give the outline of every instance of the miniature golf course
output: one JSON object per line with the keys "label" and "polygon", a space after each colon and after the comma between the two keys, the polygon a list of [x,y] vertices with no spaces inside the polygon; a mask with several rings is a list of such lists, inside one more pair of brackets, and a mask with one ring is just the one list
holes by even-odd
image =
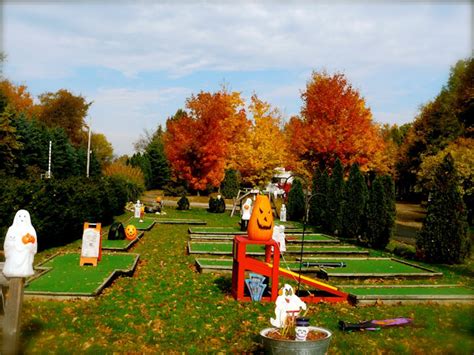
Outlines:
{"label": "miniature golf course", "polygon": [[[191,234],[204,234],[237,235],[245,235],[248,233],[245,231],[241,231],[238,226],[232,227],[222,227],[198,226],[196,227],[190,227],[188,231]],[[290,228],[286,227],[285,232],[289,234],[301,234],[304,230],[301,228]],[[308,228],[305,233],[311,234],[313,230]]]}
{"label": "miniature golf course", "polygon": [[37,268],[42,270],[39,276],[29,281],[25,288],[25,294],[31,295],[72,296],[94,296],[100,293],[105,286],[115,277],[122,274],[132,274],[137,264],[139,258],[139,254],[127,253],[102,254],[102,258],[96,267],[92,266],[80,266],[80,255],[76,253],[68,253],[66,254],[59,254],[46,261]]}
{"label": "miniature golf course", "polygon": [[197,219],[179,219],[173,218],[175,219],[156,218],[155,216],[154,221],[158,224],[179,224],[198,225],[206,225],[207,223],[206,221]]}
{"label": "miniature golf course", "polygon": [[[320,233],[309,233],[304,235],[303,262],[301,266],[298,260],[292,260],[301,253],[302,234],[290,230],[285,235],[287,243],[286,259],[280,260],[280,267],[304,274],[311,274],[315,277],[335,282],[343,280],[366,280],[377,279],[378,284],[351,285],[337,286],[351,295],[351,302],[365,304],[375,303],[381,300],[388,302],[423,302],[430,301],[457,302],[474,301],[474,290],[468,287],[454,285],[442,286],[433,284],[413,285],[380,285],[380,280],[398,279],[396,280],[442,277],[443,274],[419,265],[394,258],[380,257],[369,257],[369,251],[353,245],[339,244],[339,239]],[[244,234],[236,227],[195,227],[189,229],[188,253],[193,254],[200,254],[204,256],[195,259],[196,268],[200,273],[215,272],[231,272],[233,267],[233,260],[222,256],[231,256],[233,247],[232,241],[235,235]],[[264,246],[251,244],[247,246],[247,254],[259,258],[264,254]],[[212,255],[220,256],[212,258]]]}

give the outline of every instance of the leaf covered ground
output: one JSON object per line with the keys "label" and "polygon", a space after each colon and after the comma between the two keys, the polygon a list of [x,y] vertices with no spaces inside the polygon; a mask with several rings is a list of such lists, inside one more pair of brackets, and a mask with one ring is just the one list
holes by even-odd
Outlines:
{"label": "leaf covered ground", "polygon": [[[269,319],[273,314],[273,304],[243,303],[235,301],[230,294],[231,278],[229,274],[200,274],[195,271],[194,255],[187,255],[188,225],[155,225],[130,251],[140,254],[140,260],[133,277],[120,277],[98,297],[90,301],[78,300],[49,300],[25,299],[22,316],[22,346],[25,353],[71,353],[154,352],[178,353],[227,352],[244,352],[261,351],[258,336],[260,330],[269,326]],[[345,304],[320,304],[310,306],[311,324],[326,327],[334,333],[329,352],[334,354],[361,353],[407,353],[472,354],[474,350],[474,306],[457,304],[451,305],[381,305],[366,307],[355,307]],[[401,316],[414,318],[413,325],[401,328],[385,329],[377,332],[343,333],[336,328],[338,320],[353,322],[374,319],[394,318]],[[236,225],[238,217],[231,218],[226,214],[209,214],[205,210],[177,211],[168,208],[168,217],[205,219],[210,226],[223,226]],[[36,257],[38,262],[58,251],[77,251],[80,247],[79,241],[66,246],[43,252]],[[470,279],[461,276],[460,280],[469,283]],[[453,272],[467,274],[458,268]],[[130,215],[123,215],[121,219],[126,220]]]}

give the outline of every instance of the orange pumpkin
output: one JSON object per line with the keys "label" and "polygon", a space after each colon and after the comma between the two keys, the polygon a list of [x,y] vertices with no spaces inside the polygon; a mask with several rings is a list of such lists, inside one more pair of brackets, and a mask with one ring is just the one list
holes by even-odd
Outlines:
{"label": "orange pumpkin", "polygon": [[137,236],[137,230],[135,226],[130,224],[131,225],[127,225],[127,226],[125,229],[125,234],[127,239],[130,240],[134,240]]}
{"label": "orange pumpkin", "polygon": [[273,227],[274,226],[273,219],[273,215],[271,206],[268,197],[262,195],[258,195],[254,203],[252,214],[250,218],[247,231],[248,231],[248,238],[252,240],[264,241],[272,239]]}

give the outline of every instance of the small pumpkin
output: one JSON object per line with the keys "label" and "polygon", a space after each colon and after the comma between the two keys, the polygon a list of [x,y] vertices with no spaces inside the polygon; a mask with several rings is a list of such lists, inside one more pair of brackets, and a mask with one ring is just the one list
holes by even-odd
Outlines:
{"label": "small pumpkin", "polygon": [[25,245],[29,243],[30,243],[34,244],[35,242],[35,237],[31,235],[28,233],[22,237],[22,241]]}
{"label": "small pumpkin", "polygon": [[135,226],[130,224],[125,228],[125,231],[126,239],[130,240],[134,240],[137,236],[137,230]]}
{"label": "small pumpkin", "polygon": [[252,240],[264,241],[272,239],[273,227],[274,225],[272,209],[268,197],[263,195],[258,195],[255,200],[252,213],[249,222],[247,230],[248,232],[248,238]]}

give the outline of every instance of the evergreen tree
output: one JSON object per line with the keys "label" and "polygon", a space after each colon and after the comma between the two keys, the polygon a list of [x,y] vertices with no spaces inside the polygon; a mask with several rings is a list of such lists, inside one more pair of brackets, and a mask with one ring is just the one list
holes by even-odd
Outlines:
{"label": "evergreen tree", "polygon": [[377,176],[374,180],[369,191],[369,196],[366,209],[366,220],[365,237],[369,246],[378,249],[384,249],[388,243],[390,236],[386,234],[386,201],[384,187],[381,177]]}
{"label": "evergreen tree", "polygon": [[161,188],[169,182],[171,174],[171,170],[170,165],[164,151],[163,132],[161,125],[160,125],[157,130],[154,134],[151,141],[146,148],[145,152],[150,163],[151,176],[150,179],[150,188]]}
{"label": "evergreen tree", "polygon": [[417,240],[417,247],[424,259],[431,262],[446,263],[462,263],[470,254],[470,250],[471,246],[466,219],[466,209],[463,200],[459,191],[459,185],[453,159],[450,154],[447,154],[442,163],[437,167],[434,186],[431,196],[431,200],[428,206],[427,214]]}
{"label": "evergreen tree", "polygon": [[349,177],[344,192],[344,197],[345,203],[342,212],[343,229],[342,236],[348,238],[356,238],[363,234],[363,229],[365,210],[368,197],[368,189],[364,178],[360,171],[358,164],[353,164],[350,171]]}
{"label": "evergreen tree", "polygon": [[239,182],[238,173],[236,170],[230,169],[225,171],[225,176],[223,181],[221,185],[221,192],[224,196],[226,198],[230,199],[236,197],[239,191]]}
{"label": "evergreen tree", "polygon": [[293,179],[292,186],[289,192],[288,197],[288,204],[287,209],[289,220],[295,221],[300,220],[304,217],[305,213],[305,198],[302,186],[301,181],[297,179]]}
{"label": "evergreen tree", "polygon": [[343,167],[341,161],[337,159],[334,166],[330,180],[328,197],[327,201],[328,211],[329,212],[326,216],[329,228],[328,231],[329,232],[337,235],[342,233],[342,215],[344,200],[344,190]]}
{"label": "evergreen tree", "polygon": [[381,177],[384,189],[385,205],[384,212],[385,210],[384,225],[384,230],[383,234],[388,236],[389,241],[393,234],[393,229],[395,224],[396,214],[396,202],[395,185],[393,180],[391,176],[386,175]]}
{"label": "evergreen tree", "polygon": [[50,134],[52,145],[52,166],[51,168],[53,177],[60,179],[77,175],[84,175],[79,170],[77,163],[76,151],[70,142],[65,132],[62,128],[53,128]]}
{"label": "evergreen tree", "polygon": [[319,225],[324,225],[324,219],[325,211],[327,207],[327,201],[328,185],[329,177],[325,169],[323,173],[320,168],[317,167],[313,176],[312,185],[312,195],[309,208],[309,214],[308,218],[310,224],[318,226]]}
{"label": "evergreen tree", "polygon": [[147,154],[137,153],[135,153],[127,162],[127,164],[133,166],[131,167],[136,167],[140,168],[144,176],[145,180],[145,184],[147,189],[152,189],[152,173],[151,166],[149,158]]}

